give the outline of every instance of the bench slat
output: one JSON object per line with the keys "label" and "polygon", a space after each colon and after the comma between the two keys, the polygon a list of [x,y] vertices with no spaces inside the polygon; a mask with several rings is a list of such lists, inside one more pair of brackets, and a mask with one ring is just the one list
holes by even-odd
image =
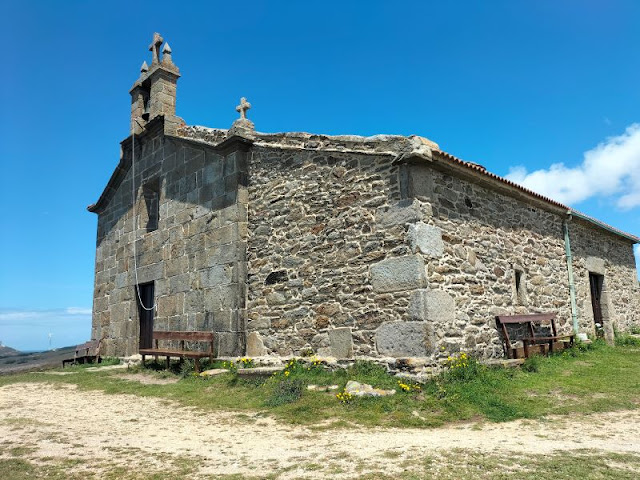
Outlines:
{"label": "bench slat", "polygon": [[153,339],[162,340],[175,340],[198,341],[214,341],[214,332],[190,331],[153,331]]}
{"label": "bench slat", "polygon": [[505,323],[509,324],[516,323],[526,323],[533,322],[537,323],[540,322],[554,319],[556,317],[556,313],[550,313],[548,314],[538,314],[516,315],[505,315],[497,316],[496,319],[501,323]]}
{"label": "bench slat", "polygon": [[211,353],[207,352],[191,351],[180,350],[164,349],[140,349],[139,352],[141,355],[158,356],[186,357],[191,358],[199,358],[210,357]]}
{"label": "bench slat", "polygon": [[574,337],[574,335],[560,335],[558,336],[534,337],[523,337],[522,340],[533,341],[546,341],[553,340],[566,339],[570,339]]}

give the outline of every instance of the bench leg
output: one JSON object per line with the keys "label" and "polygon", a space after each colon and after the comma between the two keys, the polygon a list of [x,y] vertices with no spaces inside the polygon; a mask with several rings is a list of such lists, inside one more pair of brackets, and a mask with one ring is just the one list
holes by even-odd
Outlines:
{"label": "bench leg", "polygon": [[145,363],[145,356],[143,353],[142,358],[142,365],[144,369]]}
{"label": "bench leg", "polygon": [[527,340],[523,341],[524,356],[525,358],[529,358],[529,346]]}
{"label": "bench leg", "polygon": [[170,358],[168,355],[166,358],[166,369],[169,370],[170,368]]}
{"label": "bench leg", "polygon": [[199,358],[196,357],[195,360],[195,371],[196,373],[200,373],[200,365]]}

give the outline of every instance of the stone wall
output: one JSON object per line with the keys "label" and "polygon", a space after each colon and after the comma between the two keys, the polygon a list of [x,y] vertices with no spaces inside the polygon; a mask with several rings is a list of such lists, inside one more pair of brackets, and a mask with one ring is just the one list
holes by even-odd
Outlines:
{"label": "stone wall", "polygon": [[570,225],[570,241],[574,257],[574,273],[579,321],[582,331],[594,333],[594,320],[589,279],[589,272],[604,276],[602,303],[605,333],[608,339],[612,339],[615,328],[623,332],[633,325],[640,325],[640,287],[638,283],[634,256],[631,243],[578,219],[574,219]]}
{"label": "stone wall", "polygon": [[[165,136],[161,128],[153,130],[136,140],[135,182],[137,202],[138,230],[133,232],[131,148],[130,138],[123,143],[123,179],[116,184],[107,201],[99,209],[92,338],[105,337],[106,355],[129,355],[137,353],[139,338],[139,320],[135,289],[136,280],[133,257],[133,240],[137,238],[137,283],[154,282],[157,307],[154,326],[155,330],[206,330],[218,332],[216,350],[219,355],[236,355],[244,352],[244,309],[246,269],[246,187],[246,170],[244,154],[231,151],[219,152],[211,146]],[[145,185],[156,183],[159,190],[159,220],[157,230],[148,232],[145,228],[146,207],[141,196]]]}
{"label": "stone wall", "polygon": [[563,236],[562,217],[544,209],[534,203],[526,203],[489,189],[471,180],[464,180],[449,173],[415,166],[411,172],[415,177],[430,176],[432,181],[415,189],[415,196],[431,203],[433,215],[430,222],[441,230],[445,246],[444,255],[430,262],[428,269],[430,288],[439,290],[455,300],[454,324],[445,330],[441,345],[448,351],[467,350],[478,356],[489,357],[503,355],[501,340],[495,327],[495,315],[558,311],[558,326],[562,332],[571,330],[570,299]]}
{"label": "stone wall", "polygon": [[[104,337],[108,355],[136,353],[139,337],[132,240],[137,237],[138,284],[154,281],[157,306],[155,329],[217,331],[217,355],[299,355],[312,353],[339,357],[423,357],[427,366],[461,349],[483,358],[503,355],[502,341],[495,327],[495,315],[557,311],[560,330],[568,333],[572,327],[563,227],[567,210],[497,184],[481,173],[430,154],[438,146],[418,137],[326,137],[303,134],[254,134],[251,140],[231,136],[227,131],[185,126],[178,133],[181,138],[165,135],[151,124],[136,142],[136,187],[138,231],[133,235],[130,138],[123,143],[123,160],[97,209],[99,217],[93,326],[92,338]],[[631,243],[577,218],[570,223],[579,320],[583,331],[594,333],[588,272],[605,275],[604,303],[609,339],[615,326],[621,330],[640,322],[640,298]],[[158,229],[147,233],[143,192],[146,185],[158,185],[160,208]]]}
{"label": "stone wall", "polygon": [[[501,340],[495,327],[495,314],[558,312],[558,326],[562,332],[572,331],[570,300],[563,231],[564,211],[533,200],[521,200],[484,186],[480,179],[453,174],[446,166],[429,164],[393,165],[393,157],[377,154],[317,152],[312,150],[255,148],[250,163],[249,211],[248,320],[250,355],[273,353],[282,355],[312,353],[342,357],[360,356],[427,357],[433,362],[461,349],[484,358],[504,355]],[[607,252],[595,252],[607,260],[607,285],[625,288],[613,302],[639,295],[632,283],[634,276],[632,245],[593,227],[587,236],[576,232],[576,270],[582,325],[589,327],[581,262],[590,245],[613,242]],[[637,303],[630,301],[616,306],[616,320],[620,325],[638,322]]]}
{"label": "stone wall", "polygon": [[391,166],[392,156],[254,147],[249,165],[248,326],[251,348],[248,355],[265,352],[282,355],[299,354],[307,350],[340,356],[375,355],[374,337],[376,329],[384,322],[396,320],[398,311],[406,310],[410,292],[375,292],[370,280],[370,266],[384,258],[400,256],[408,251],[403,241],[404,227],[393,225],[393,214],[389,214],[387,223],[376,223],[375,218],[381,207],[400,200],[396,166]]}

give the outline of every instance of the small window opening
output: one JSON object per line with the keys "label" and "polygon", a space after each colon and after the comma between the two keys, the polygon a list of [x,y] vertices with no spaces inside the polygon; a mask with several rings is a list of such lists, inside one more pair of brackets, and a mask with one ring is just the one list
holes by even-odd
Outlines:
{"label": "small window opening", "polygon": [[265,280],[265,285],[272,285],[277,283],[281,283],[289,279],[286,271],[282,270],[280,271],[275,271],[270,273]]}
{"label": "small window opening", "polygon": [[147,217],[146,226],[146,231],[149,232],[157,230],[159,221],[159,181],[148,182],[143,188],[143,195],[145,206],[145,212]]}
{"label": "small window opening", "polygon": [[150,101],[150,97],[148,94],[144,95],[143,96],[143,111],[142,118],[145,120],[149,120],[150,113],[149,106]]}
{"label": "small window opening", "polygon": [[603,294],[604,276],[596,273],[589,272],[589,277],[592,307],[593,311],[593,316],[595,327],[597,337],[604,337],[605,335],[604,327],[605,319],[605,304],[603,301]]}
{"label": "small window opening", "polygon": [[515,299],[517,305],[526,305],[526,293],[525,276],[523,271],[519,270],[515,270]]}

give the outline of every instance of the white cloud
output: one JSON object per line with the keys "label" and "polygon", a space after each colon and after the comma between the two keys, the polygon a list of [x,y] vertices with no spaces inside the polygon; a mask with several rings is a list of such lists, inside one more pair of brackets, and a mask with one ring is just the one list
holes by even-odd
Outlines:
{"label": "white cloud", "polygon": [[92,313],[92,309],[83,308],[79,307],[68,307],[65,312],[71,315],[91,315]]}
{"label": "white cloud", "polygon": [[8,309],[0,309],[0,327],[10,324],[14,325],[23,324],[40,324],[63,323],[66,321],[72,321],[77,317],[91,317],[92,311],[91,309],[76,307],[69,307],[64,309],[30,310]]}
{"label": "white cloud", "polygon": [[634,123],[628,127],[623,134],[608,139],[585,153],[582,163],[571,168],[562,163],[553,164],[547,169],[528,172],[524,166],[511,167],[507,178],[543,195],[565,204],[576,204],[593,197],[613,197],[616,205],[622,209],[630,209],[640,206],[640,124]]}

